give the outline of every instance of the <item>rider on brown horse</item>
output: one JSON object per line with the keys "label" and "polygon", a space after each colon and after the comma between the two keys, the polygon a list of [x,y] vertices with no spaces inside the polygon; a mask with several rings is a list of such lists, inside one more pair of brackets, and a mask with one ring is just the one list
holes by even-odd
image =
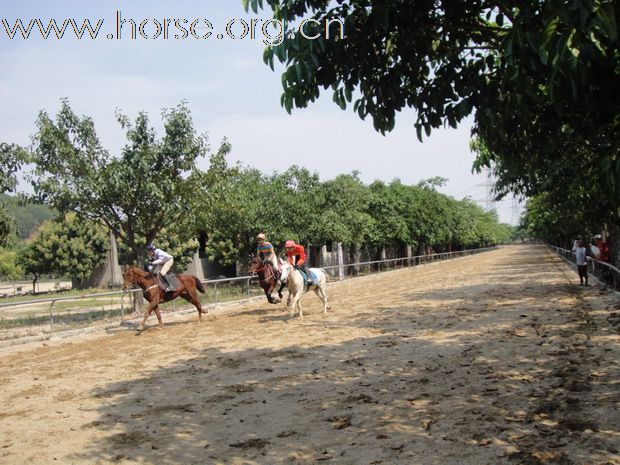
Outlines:
{"label": "rider on brown horse", "polygon": [[264,233],[259,233],[257,236],[258,245],[257,248],[257,256],[262,260],[264,265],[271,266],[274,277],[275,277],[276,283],[280,283],[280,272],[279,267],[278,260],[273,247],[272,244],[266,241],[266,237]]}
{"label": "rider on brown horse", "polygon": [[170,281],[166,275],[171,268],[174,262],[173,256],[166,252],[156,247],[151,242],[146,246],[151,262],[149,268],[156,276],[157,274],[163,283],[164,292],[168,292],[172,290]]}

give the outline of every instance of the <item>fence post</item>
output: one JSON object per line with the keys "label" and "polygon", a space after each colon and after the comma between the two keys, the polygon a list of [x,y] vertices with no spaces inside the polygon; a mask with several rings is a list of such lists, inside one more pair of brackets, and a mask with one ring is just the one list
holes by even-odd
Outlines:
{"label": "fence post", "polygon": [[50,324],[50,332],[52,336],[54,332],[53,309],[53,307],[55,303],[55,301],[52,301],[50,307],[49,306]]}
{"label": "fence post", "polygon": [[338,268],[338,272],[339,280],[344,280],[344,262],[342,244],[343,243],[339,242],[337,244],[337,254]]}
{"label": "fence post", "polygon": [[124,298],[127,292],[124,292],[121,296],[120,307],[121,305],[121,320],[123,320],[124,316]]}

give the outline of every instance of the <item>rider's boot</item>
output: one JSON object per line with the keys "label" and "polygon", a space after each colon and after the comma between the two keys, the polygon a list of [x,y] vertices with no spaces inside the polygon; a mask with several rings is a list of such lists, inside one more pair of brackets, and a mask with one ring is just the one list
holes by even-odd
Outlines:
{"label": "rider's boot", "polygon": [[308,287],[316,285],[316,284],[314,281],[313,276],[309,269],[305,266],[302,268],[307,278],[307,285]]}
{"label": "rider's boot", "polygon": [[170,291],[170,284],[168,279],[167,276],[164,275],[160,273],[159,275],[165,287],[165,291],[163,292],[167,292]]}

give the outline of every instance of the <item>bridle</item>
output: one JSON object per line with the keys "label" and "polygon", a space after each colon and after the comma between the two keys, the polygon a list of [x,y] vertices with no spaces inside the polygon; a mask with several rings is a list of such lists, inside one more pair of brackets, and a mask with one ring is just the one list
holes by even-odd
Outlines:
{"label": "bridle", "polygon": [[[259,283],[266,283],[269,279],[273,279],[275,283],[275,275],[273,271],[270,267],[262,263],[261,263],[259,268],[258,268],[253,272],[257,274],[257,275],[262,272],[264,277],[263,279],[259,279]],[[268,274],[264,271],[267,269],[269,270],[269,274]]]}
{"label": "bridle", "polygon": [[[133,287],[139,286],[138,285],[138,278],[136,277],[136,273],[132,270],[130,270],[127,277],[123,276],[124,280],[127,280],[129,284]],[[155,280],[155,284],[152,285],[144,289],[143,291],[145,294],[152,289],[159,287],[159,286]],[[129,289],[129,285],[125,291],[126,293]]]}

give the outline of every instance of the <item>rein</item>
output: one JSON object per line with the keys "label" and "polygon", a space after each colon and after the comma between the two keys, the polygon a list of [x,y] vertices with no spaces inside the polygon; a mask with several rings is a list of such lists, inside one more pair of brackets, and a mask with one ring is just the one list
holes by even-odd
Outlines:
{"label": "rein", "polygon": [[[275,275],[273,271],[269,266],[262,264],[261,263],[261,267],[256,270],[257,275],[258,274],[262,272],[264,277],[263,279],[259,279],[259,283],[266,283],[268,279],[273,279],[275,282]],[[270,274],[268,275],[264,272],[266,268],[270,270]]]}

